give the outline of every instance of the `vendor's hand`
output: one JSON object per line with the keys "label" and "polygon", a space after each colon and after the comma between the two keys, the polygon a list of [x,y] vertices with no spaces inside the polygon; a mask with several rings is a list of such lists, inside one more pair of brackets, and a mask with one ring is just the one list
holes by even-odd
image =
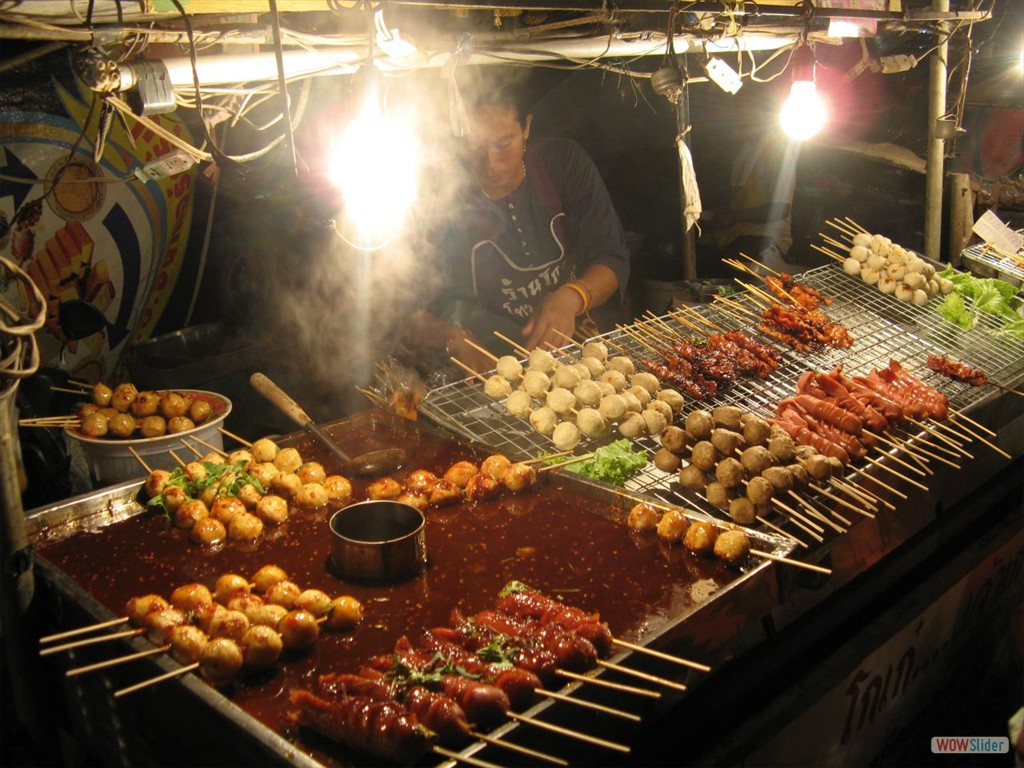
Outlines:
{"label": "vendor's hand", "polygon": [[575,319],[581,308],[582,301],[578,293],[571,289],[562,286],[544,298],[533,314],[531,319],[522,330],[522,335],[526,338],[525,347],[530,350],[546,343],[558,348],[568,343],[565,337],[571,337],[575,328]]}

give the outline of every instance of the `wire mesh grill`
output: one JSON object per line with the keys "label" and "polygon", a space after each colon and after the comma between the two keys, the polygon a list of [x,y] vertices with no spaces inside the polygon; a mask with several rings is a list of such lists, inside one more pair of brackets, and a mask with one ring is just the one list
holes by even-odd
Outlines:
{"label": "wire mesh grill", "polygon": [[[833,299],[830,305],[821,307],[832,320],[846,326],[855,341],[849,349],[826,348],[810,354],[799,353],[759,335],[755,330],[764,301],[747,290],[736,295],[728,302],[701,305],[650,320],[650,327],[692,338],[700,336],[694,329],[703,328],[707,334],[739,329],[780,351],[783,360],[777,369],[765,379],[740,378],[704,402],[686,396],[685,413],[698,407],[710,409],[720,405],[736,405],[766,417],[773,414],[778,401],[794,394],[798,377],[809,369],[828,372],[840,365],[847,375],[864,375],[887,366],[892,359],[949,398],[951,407],[963,410],[995,392],[992,387],[972,387],[932,371],[927,365],[928,354],[945,355],[983,370],[993,382],[1009,387],[1024,374],[1024,341],[991,335],[1000,323],[982,318],[974,329],[964,330],[950,324],[934,310],[939,298],[924,306],[906,304],[846,274],[839,265],[828,264],[800,274],[799,281]],[[527,420],[511,416],[502,403],[487,398],[479,381],[464,380],[430,391],[419,406],[427,417],[469,438],[480,441],[515,458],[535,457],[555,450],[549,438],[534,431]],[[711,507],[704,498],[681,487],[674,472],[663,472],[651,462],[625,483],[626,490],[677,503],[682,502],[725,520],[725,513]],[[636,324],[600,336],[614,354],[626,354],[642,369],[642,361],[658,357],[635,333]],[[656,437],[635,438],[634,447],[651,455],[661,446]],[[575,452],[580,454],[606,443],[615,437],[581,443]],[[560,349],[562,360],[577,359],[579,347]]]}
{"label": "wire mesh grill", "polygon": [[[1015,285],[1020,293],[1024,288],[1024,254],[1019,253],[1014,256],[999,252],[986,243],[980,243],[964,249],[961,254],[965,264],[969,265],[971,271],[984,277],[997,277]],[[1024,234],[1024,230],[1017,230],[1018,234]]]}

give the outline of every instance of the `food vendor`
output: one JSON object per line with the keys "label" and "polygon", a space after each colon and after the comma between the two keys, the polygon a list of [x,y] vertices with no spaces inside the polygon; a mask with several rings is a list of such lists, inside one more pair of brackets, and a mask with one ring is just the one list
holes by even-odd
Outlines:
{"label": "food vendor", "polygon": [[592,160],[578,144],[568,139],[531,139],[532,117],[521,104],[520,91],[491,78],[463,92],[465,115],[463,136],[458,137],[458,191],[429,236],[429,262],[441,272],[430,305],[414,313],[408,324],[407,342],[413,349],[443,352],[481,371],[494,365],[467,341],[507,354],[508,347],[493,336],[495,329],[531,350],[538,345],[564,346],[579,322],[586,322],[590,333],[611,329],[618,322],[629,273],[629,257],[624,232],[604,183]]}

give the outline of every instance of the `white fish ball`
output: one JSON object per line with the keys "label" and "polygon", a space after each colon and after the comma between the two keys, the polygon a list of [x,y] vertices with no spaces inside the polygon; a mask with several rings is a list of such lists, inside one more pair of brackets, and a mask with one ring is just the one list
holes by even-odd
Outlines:
{"label": "white fish ball", "polygon": [[873,285],[877,284],[881,277],[879,269],[868,266],[864,266],[860,272],[860,276],[863,281],[869,285]]}
{"label": "white fish ball", "polygon": [[904,277],[904,282],[913,289],[921,289],[926,283],[926,277],[920,272],[908,272]]}
{"label": "white fish ball", "polygon": [[922,306],[928,303],[930,297],[925,290],[918,288],[920,289],[915,289],[912,300],[915,305]]}
{"label": "white fish ball", "polygon": [[498,358],[496,362],[496,373],[511,382],[517,381],[523,372],[523,367],[520,361],[516,358],[510,355],[506,355]]}
{"label": "white fish ball", "polygon": [[598,381],[597,383],[601,390],[603,396],[617,394],[617,391],[615,387],[611,382],[605,381]]}
{"label": "white fish ball", "polygon": [[893,294],[899,284],[899,282],[891,277],[887,276],[880,279],[877,285],[880,291],[885,294]]}
{"label": "white fish ball", "polygon": [[559,421],[557,414],[550,407],[544,406],[535,410],[531,413],[529,418],[531,424],[536,431],[541,434],[548,435],[552,434]]}
{"label": "white fish ball", "polygon": [[575,424],[568,422],[563,422],[556,426],[552,434],[552,440],[556,449],[560,451],[566,451],[574,448],[580,443],[580,431]]}
{"label": "white fish ball", "polygon": [[907,269],[908,273],[912,272],[923,273],[926,266],[926,262],[919,258],[915,257],[907,261]]}
{"label": "white fish ball", "polygon": [[640,372],[633,375],[630,380],[632,385],[642,387],[647,390],[650,394],[654,395],[661,388],[660,381],[652,374],[648,372]]}
{"label": "white fish ball", "polygon": [[551,385],[550,378],[543,372],[534,370],[530,370],[523,376],[522,387],[531,397],[540,399],[545,396]]}
{"label": "white fish ball", "polygon": [[646,422],[641,414],[631,413],[618,424],[619,433],[625,438],[632,439],[638,438],[644,436],[647,432]]}
{"label": "white fish ball", "polygon": [[555,386],[571,390],[580,383],[580,378],[579,374],[575,369],[574,365],[559,365],[554,372],[553,381]]}
{"label": "white fish ball", "polygon": [[603,342],[597,341],[587,342],[583,347],[582,352],[582,358],[594,358],[603,364],[608,360],[608,348]]}
{"label": "white fish ball", "polygon": [[610,369],[605,371],[599,378],[600,381],[607,382],[613,385],[616,392],[621,392],[626,388],[627,382],[626,376],[619,370]]}
{"label": "white fish ball", "polygon": [[[658,435],[666,428],[668,421],[665,416],[661,411],[649,407],[643,411],[641,415],[643,419],[648,433],[652,435]],[[652,405],[658,401],[652,401]]]}
{"label": "white fish ball", "polygon": [[563,416],[570,413],[576,404],[576,398],[569,390],[561,387],[556,387],[548,392],[545,400],[547,407],[551,408],[558,415]]}
{"label": "white fish ball", "polygon": [[607,421],[597,409],[591,408],[582,408],[577,415],[576,422],[580,432],[588,437],[595,438],[602,437],[607,434],[608,430]]}
{"label": "white fish ball", "polygon": [[895,290],[894,294],[898,300],[906,302],[912,302],[914,295],[914,289],[904,282],[899,284]]}
{"label": "white fish ball", "polygon": [[599,384],[591,380],[582,381],[574,388],[573,393],[578,402],[583,405],[590,407],[598,405],[603,395],[602,390]]}
{"label": "white fish ball", "polygon": [[886,267],[888,262],[887,258],[880,254],[872,254],[864,264],[869,267],[880,270]]}
{"label": "white fish ball", "polygon": [[627,390],[619,394],[626,403],[626,411],[638,413],[642,411],[644,406],[641,403],[638,397],[631,390]]}
{"label": "white fish ball", "polygon": [[870,249],[862,245],[855,245],[850,250],[849,257],[855,259],[859,262],[865,262],[872,253]]}
{"label": "white fish ball", "polygon": [[897,265],[890,264],[887,270],[887,275],[897,282],[902,282],[905,277],[907,272],[904,264],[895,264]]}
{"label": "white fish ball", "polygon": [[529,354],[528,365],[529,369],[533,371],[538,371],[547,374],[553,373],[556,367],[556,361],[549,351],[540,348],[536,348]]}
{"label": "white fish ball", "polygon": [[516,390],[510,393],[506,402],[506,407],[510,414],[518,418],[528,418],[532,410],[532,399],[528,393],[523,390]]}
{"label": "white fish ball", "polygon": [[885,237],[879,234],[872,234],[870,247],[875,251],[882,246],[885,242]]}
{"label": "white fish ball", "polygon": [[854,246],[868,247],[872,241],[872,235],[868,233],[858,233],[853,236],[852,241]]}
{"label": "white fish ball", "polygon": [[603,397],[600,402],[599,407],[599,411],[604,418],[609,421],[617,421],[623,417],[626,413],[626,403],[623,397],[617,394],[611,394]]}
{"label": "white fish ball", "polygon": [[597,379],[605,370],[604,361],[592,356],[581,357],[580,363],[587,367],[590,373],[592,378]]}
{"label": "white fish ball", "polygon": [[634,383],[627,391],[633,394],[640,403],[641,409],[649,403],[652,397],[651,391],[644,387]]}
{"label": "white fish ball", "polygon": [[682,394],[675,390],[669,389],[662,389],[657,394],[657,400],[667,403],[670,407],[673,413],[680,413],[684,405],[684,399]]}
{"label": "white fish ball", "polygon": [[853,257],[849,257],[843,261],[843,269],[847,274],[855,276],[859,274],[861,270],[861,261]]}
{"label": "white fish ball", "polygon": [[944,295],[950,294],[955,288],[955,283],[948,278],[940,277],[938,280],[940,292]]}
{"label": "white fish ball", "polygon": [[929,278],[924,288],[930,297],[939,294],[939,284],[937,278]]}
{"label": "white fish ball", "polygon": [[628,357],[619,355],[611,358],[608,362],[607,367],[612,370],[622,373],[624,377],[632,376],[635,371],[635,367],[633,361]]}
{"label": "white fish ball", "polygon": [[936,273],[935,266],[925,260],[922,272],[926,278],[930,279],[933,278]]}
{"label": "white fish ball", "polygon": [[577,362],[572,364],[573,369],[576,371],[580,381],[589,380],[593,377],[590,370],[583,362]]}
{"label": "white fish ball", "polygon": [[485,394],[492,399],[497,400],[503,399],[509,395],[512,390],[511,385],[507,379],[500,375],[495,374],[489,377],[486,381],[484,387]]}

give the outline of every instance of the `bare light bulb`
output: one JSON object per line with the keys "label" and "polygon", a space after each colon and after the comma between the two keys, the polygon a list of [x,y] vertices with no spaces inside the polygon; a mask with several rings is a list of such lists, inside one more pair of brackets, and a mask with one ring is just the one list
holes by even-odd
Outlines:
{"label": "bare light bulb", "polygon": [[796,80],[792,83],[790,93],[780,112],[781,127],[788,137],[801,141],[813,137],[824,127],[827,119],[827,110],[813,80]]}

